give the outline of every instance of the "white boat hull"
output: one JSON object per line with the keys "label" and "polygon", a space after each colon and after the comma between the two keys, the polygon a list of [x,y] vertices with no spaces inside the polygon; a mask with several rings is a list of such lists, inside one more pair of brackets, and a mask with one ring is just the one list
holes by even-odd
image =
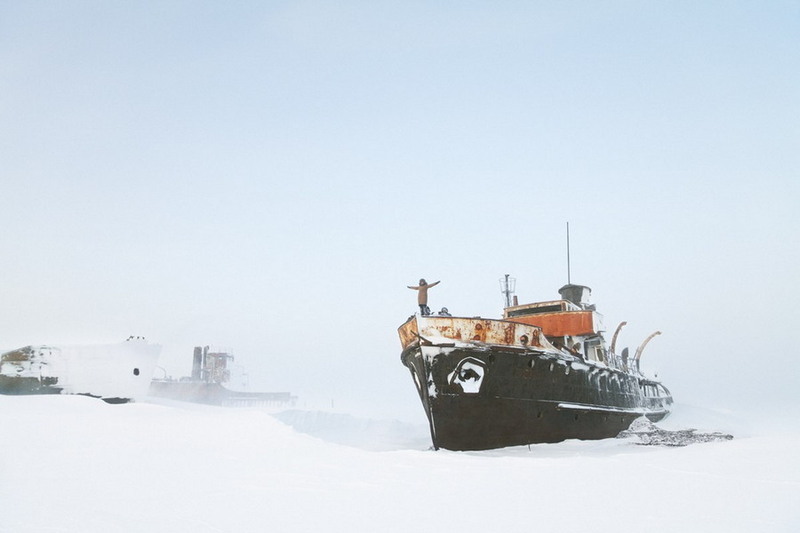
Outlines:
{"label": "white boat hull", "polygon": [[0,394],[79,394],[102,398],[110,402],[121,402],[143,398],[147,395],[161,349],[160,345],[150,344],[142,339],[132,339],[122,343],[102,345],[75,345],[67,346],[51,345],[29,346],[0,354]]}

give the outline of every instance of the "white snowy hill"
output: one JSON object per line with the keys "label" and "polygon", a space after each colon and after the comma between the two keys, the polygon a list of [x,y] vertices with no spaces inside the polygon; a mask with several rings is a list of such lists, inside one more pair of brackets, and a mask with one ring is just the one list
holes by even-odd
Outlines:
{"label": "white snowy hill", "polygon": [[800,508],[796,502],[800,483],[800,430],[795,426],[766,429],[747,428],[738,417],[679,406],[665,427],[723,431],[734,434],[733,440],[678,447],[638,446],[631,440],[578,441],[468,453],[428,450],[427,426],[387,421],[365,421],[339,414],[296,411],[275,415],[255,410],[239,410],[176,403],[111,405],[90,398],[71,396],[0,396],[0,532],[308,532],[394,531],[407,533],[440,532],[620,531],[632,528],[648,531],[800,531]]}

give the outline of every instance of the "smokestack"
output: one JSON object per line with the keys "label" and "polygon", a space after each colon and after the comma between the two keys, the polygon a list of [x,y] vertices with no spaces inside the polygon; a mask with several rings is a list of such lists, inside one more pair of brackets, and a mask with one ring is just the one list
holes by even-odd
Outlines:
{"label": "smokestack", "polygon": [[588,305],[591,293],[591,289],[586,286],[572,284],[568,284],[559,289],[559,292],[562,298],[584,308]]}
{"label": "smokestack", "polygon": [[201,377],[201,373],[202,361],[203,357],[202,348],[198,346],[194,348],[192,372],[191,377],[193,381],[200,381]]}

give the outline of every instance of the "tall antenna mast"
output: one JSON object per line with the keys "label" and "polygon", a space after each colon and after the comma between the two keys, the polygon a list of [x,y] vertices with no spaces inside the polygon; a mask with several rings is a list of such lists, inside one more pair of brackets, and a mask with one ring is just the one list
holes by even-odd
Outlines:
{"label": "tall antenna mast", "polygon": [[568,284],[571,284],[570,253],[569,227],[569,223],[567,220],[566,227],[567,257],[568,282]]}
{"label": "tall antenna mast", "polygon": [[511,307],[512,305],[515,288],[516,279],[511,277],[508,273],[502,278],[500,279],[501,291],[504,294],[505,298],[506,307]]}

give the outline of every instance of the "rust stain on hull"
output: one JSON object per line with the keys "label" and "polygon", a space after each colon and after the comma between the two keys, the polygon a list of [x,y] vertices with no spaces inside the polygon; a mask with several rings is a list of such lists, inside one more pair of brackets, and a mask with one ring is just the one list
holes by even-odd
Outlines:
{"label": "rust stain on hull", "polygon": [[555,349],[547,340],[540,327],[524,323],[501,320],[435,316],[419,317],[413,316],[397,330],[402,344],[403,350],[419,340],[420,336],[424,339],[448,339],[452,341],[473,342],[488,344],[499,344],[524,348],[533,347]]}

